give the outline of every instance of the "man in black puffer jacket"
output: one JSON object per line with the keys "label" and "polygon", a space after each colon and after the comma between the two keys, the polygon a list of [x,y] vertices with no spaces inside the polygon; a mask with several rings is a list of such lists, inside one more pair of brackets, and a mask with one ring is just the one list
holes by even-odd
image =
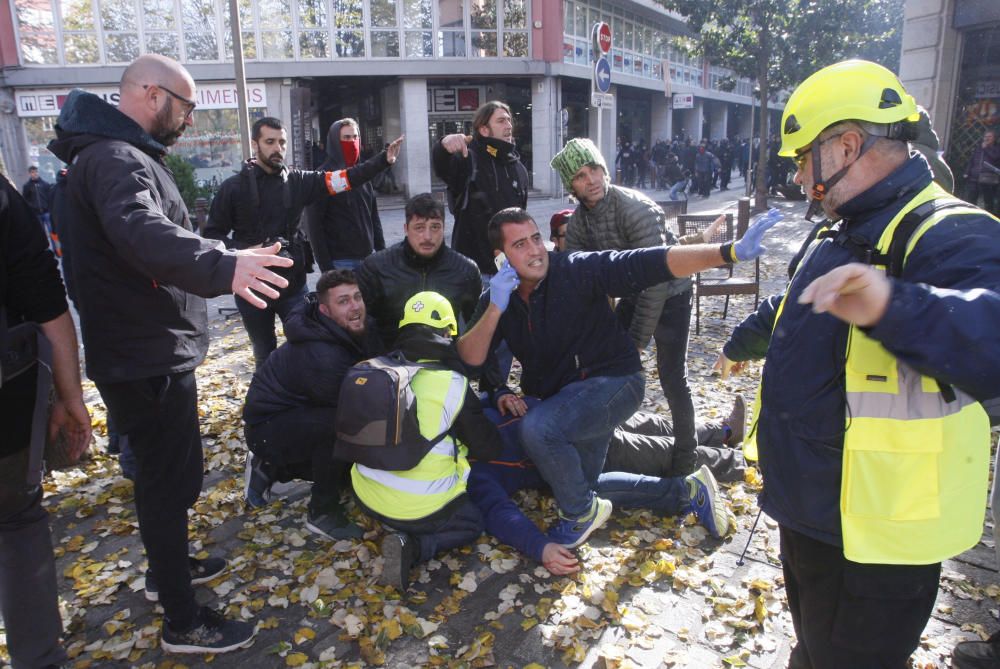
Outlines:
{"label": "man in black puffer jacket", "polygon": [[434,145],[432,155],[434,172],[447,184],[450,206],[456,221],[451,244],[454,249],[475,261],[483,275],[492,275],[497,272],[493,262],[493,251],[487,237],[487,227],[490,219],[496,212],[509,207],[527,208],[528,174],[514,145],[512,119],[509,106],[499,101],[492,101],[484,104],[477,110],[473,119],[473,133],[471,137],[460,134],[447,135]]}
{"label": "man in black puffer jacket", "polygon": [[243,414],[247,444],[252,453],[247,460],[247,502],[251,507],[266,504],[272,481],[283,478],[302,478],[314,481],[305,527],[314,533],[333,539],[358,538],[361,530],[346,518],[340,500],[340,482],[346,473],[346,464],[333,460],[333,448],[336,435],[334,427],[340,388],[346,373],[355,363],[378,354],[382,348],[372,323],[366,316],[365,306],[353,272],[349,270],[333,270],[323,274],[317,284],[317,290],[289,315],[285,328],[287,341],[272,353],[254,375],[247,396]]}
{"label": "man in black puffer jacket", "polygon": [[468,322],[476,307],[481,290],[480,272],[472,260],[444,245],[444,206],[429,193],[423,193],[412,198],[406,203],[404,231],[407,238],[390,248],[366,258],[358,272],[358,282],[368,310],[375,319],[382,341],[392,348],[396,339],[404,307],[409,298],[421,291],[433,291],[445,297],[464,323]]}
{"label": "man in black puffer jacket", "polygon": [[[356,269],[362,260],[375,252],[386,248],[374,188],[370,182],[357,187],[337,198],[328,198],[307,207],[307,222],[309,237],[318,264],[322,272],[335,268]],[[344,118],[330,125],[326,141],[327,160],[318,169],[329,170],[350,169],[359,162],[360,152],[359,125],[353,118]]]}

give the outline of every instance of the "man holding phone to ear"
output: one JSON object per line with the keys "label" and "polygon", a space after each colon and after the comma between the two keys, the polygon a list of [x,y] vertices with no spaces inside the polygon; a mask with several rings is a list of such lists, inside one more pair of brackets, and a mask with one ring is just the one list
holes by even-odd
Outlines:
{"label": "man holding phone to ear", "polygon": [[525,450],[551,488],[559,506],[560,521],[548,531],[552,541],[571,549],[580,545],[610,517],[611,503],[595,495],[597,478],[603,467],[609,440],[616,426],[628,419],[639,406],[644,393],[645,379],[637,349],[608,304],[607,296],[631,295],[656,284],[730,262],[753,259],[763,253],[761,238],[777,219],[764,217],[752,224],[744,238],[734,244],[655,247],[620,252],[548,253],[535,220],[524,209],[510,208],[500,211],[489,221],[489,239],[496,252],[506,254],[506,261],[481,297],[471,328],[456,344],[465,364],[479,367],[492,358],[502,338],[522,364],[521,387],[525,393],[543,400],[529,411],[524,402],[505,388],[490,391],[491,403],[503,414],[522,416],[521,437]]}

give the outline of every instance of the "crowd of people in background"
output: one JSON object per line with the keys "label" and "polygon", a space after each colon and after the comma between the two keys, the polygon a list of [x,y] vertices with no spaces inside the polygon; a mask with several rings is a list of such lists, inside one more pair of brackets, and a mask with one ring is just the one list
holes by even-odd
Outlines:
{"label": "crowd of people in background", "polygon": [[[687,199],[688,195],[707,198],[713,190],[728,191],[735,171],[742,178],[755,178],[760,139],[735,138],[694,140],[679,134],[671,140],[660,139],[650,146],[643,140],[636,141],[626,140],[620,142],[615,159],[615,173],[614,182],[618,185],[640,189],[668,190],[672,200]],[[766,180],[769,193],[787,195],[799,189],[789,182],[792,171],[789,162],[778,155],[781,140],[774,135],[767,145]]]}

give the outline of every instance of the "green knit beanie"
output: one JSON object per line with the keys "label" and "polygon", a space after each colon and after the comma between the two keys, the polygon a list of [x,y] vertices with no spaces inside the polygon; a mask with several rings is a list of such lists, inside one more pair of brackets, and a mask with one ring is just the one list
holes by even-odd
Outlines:
{"label": "green knit beanie", "polygon": [[608,172],[606,163],[598,148],[591,140],[584,138],[574,138],[569,141],[561,151],[554,156],[550,163],[551,167],[558,173],[566,189],[572,191],[571,183],[574,176],[584,165],[597,165],[603,168],[607,176]]}

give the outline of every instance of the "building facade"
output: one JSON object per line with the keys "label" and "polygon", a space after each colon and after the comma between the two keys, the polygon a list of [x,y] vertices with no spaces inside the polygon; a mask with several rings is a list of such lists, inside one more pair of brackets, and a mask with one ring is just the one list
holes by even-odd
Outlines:
{"label": "building facade", "polygon": [[[513,107],[517,144],[537,191],[556,195],[562,187],[547,163],[569,137],[596,136],[600,114],[602,148],[610,161],[620,140],[646,144],[680,135],[697,139],[750,136],[751,82],[740,79],[731,91],[724,90],[730,72],[684,54],[674,43],[687,30],[682,19],[651,0],[238,0],[251,118],[266,115],[282,118],[290,129],[290,164],[310,168],[331,122],[348,115],[359,120],[363,144],[374,151],[403,132],[408,137],[394,175],[410,194],[436,187],[430,164],[430,144],[446,133],[469,130],[473,110],[486,100],[502,99]],[[141,53],[160,53],[185,64],[199,87],[194,123],[174,150],[194,164],[197,178],[210,184],[235,172],[241,159],[228,0],[0,0],[0,150],[13,177],[23,178],[29,164],[38,164],[49,177],[61,166],[45,149],[64,97],[74,87],[84,88],[115,103],[117,84],[125,65]],[[600,112],[592,106],[593,53],[590,30],[597,21],[607,22],[613,30],[611,105]]]}
{"label": "building facade", "polygon": [[906,0],[900,74],[903,84],[929,112],[945,152],[945,158],[955,174],[958,194],[963,196],[963,176],[974,148],[988,129],[1000,136],[1000,0]]}

